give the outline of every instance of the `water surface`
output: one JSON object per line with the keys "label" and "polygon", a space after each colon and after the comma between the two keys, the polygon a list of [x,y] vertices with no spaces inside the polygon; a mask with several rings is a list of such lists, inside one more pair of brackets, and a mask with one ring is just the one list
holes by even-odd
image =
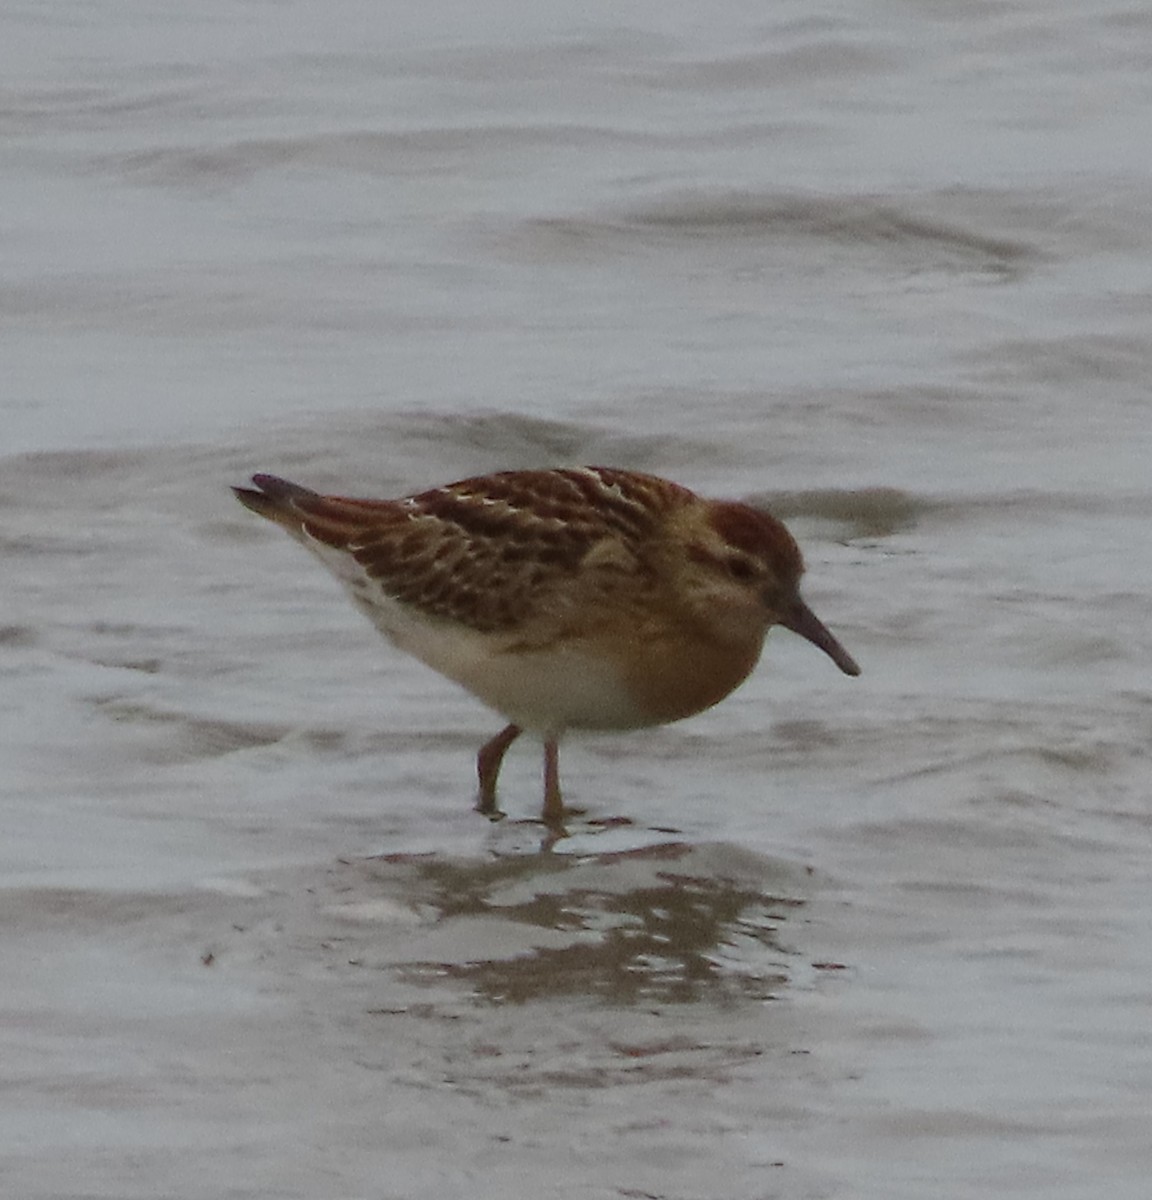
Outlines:
{"label": "water surface", "polygon": [[[1149,129],[1152,20],[1139,4],[844,5],[530,5],[135,5],[99,6],[15,6],[0,17],[5,268],[0,286],[0,705],[4,981],[0,1153],[13,1195],[45,1197],[665,1197],[790,1198],[1144,1197],[1152,1164],[1148,746],[1152,725],[1147,385],[1152,376]],[[393,495],[489,469],[586,462],[628,466],[769,506],[804,543],[810,601],[865,668],[849,681],[806,644],[778,630],[755,677],[717,710],[673,728],[568,743],[564,779],[586,816],[563,843],[541,837],[537,752],[517,744],[506,769],[502,825],[470,812],[474,752],[500,720],[381,641],[305,554],[236,505],[226,487],[261,469],[347,493]]]}

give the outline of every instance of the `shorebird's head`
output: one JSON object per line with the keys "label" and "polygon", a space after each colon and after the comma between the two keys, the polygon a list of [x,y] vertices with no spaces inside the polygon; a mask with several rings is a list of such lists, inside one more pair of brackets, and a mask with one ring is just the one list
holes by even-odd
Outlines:
{"label": "shorebird's head", "polygon": [[737,502],[707,501],[695,515],[691,530],[684,530],[687,584],[699,614],[723,638],[735,640],[755,634],[760,639],[773,624],[788,628],[823,650],[846,675],[860,675],[859,665],[803,601],[798,587],[805,567],[799,546],[784,525],[767,513]]}

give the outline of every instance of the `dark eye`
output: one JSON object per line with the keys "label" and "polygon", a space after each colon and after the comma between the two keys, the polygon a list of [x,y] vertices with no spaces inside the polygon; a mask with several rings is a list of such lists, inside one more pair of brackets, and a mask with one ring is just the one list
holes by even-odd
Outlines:
{"label": "dark eye", "polygon": [[750,582],[759,575],[756,564],[750,559],[741,555],[732,555],[725,560],[727,568],[732,577],[742,582]]}

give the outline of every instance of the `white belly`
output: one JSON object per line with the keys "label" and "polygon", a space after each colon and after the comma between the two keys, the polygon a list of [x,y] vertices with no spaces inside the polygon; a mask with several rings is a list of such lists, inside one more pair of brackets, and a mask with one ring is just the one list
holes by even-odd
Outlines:
{"label": "white belly", "polygon": [[505,635],[480,633],[467,628],[422,618],[392,601],[364,603],[357,605],[395,645],[458,684],[520,727],[544,734],[557,734],[568,728],[623,729],[648,724],[626,692],[619,674],[608,663],[583,653],[576,646],[534,651],[507,648],[515,639]]}
{"label": "white belly", "polygon": [[577,643],[539,650],[513,649],[517,641],[515,634],[479,632],[450,622],[427,618],[387,596],[376,581],[369,578],[350,555],[316,543],[308,545],[342,581],[356,606],[398,647],[456,683],[522,728],[544,734],[558,734],[567,728],[626,729],[650,724],[626,691],[620,675],[607,660],[590,654]]}

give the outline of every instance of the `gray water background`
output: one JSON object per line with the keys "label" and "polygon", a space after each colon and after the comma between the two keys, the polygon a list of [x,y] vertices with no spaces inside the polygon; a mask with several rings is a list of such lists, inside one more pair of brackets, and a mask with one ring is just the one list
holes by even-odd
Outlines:
{"label": "gray water background", "polygon": [[[1145,1198],[1152,1161],[1151,489],[1152,437],[1152,10],[1140,3],[585,4],[109,3],[9,4],[0,13],[0,812],[1,816],[0,1163],[7,1193],[24,1197],[564,1197]],[[592,461],[656,471],[707,492],[762,501],[787,520],[806,548],[809,601],[864,665],[851,681],[800,640],[774,633],[758,674],[722,707],[678,727],[566,745],[565,783],[589,818],[565,844],[540,851],[536,751],[518,747],[505,774],[506,823],[493,827],[470,812],[472,755],[499,720],[379,640],[308,557],[234,504],[226,486],[261,468],[331,490],[390,496],[485,469]]]}

